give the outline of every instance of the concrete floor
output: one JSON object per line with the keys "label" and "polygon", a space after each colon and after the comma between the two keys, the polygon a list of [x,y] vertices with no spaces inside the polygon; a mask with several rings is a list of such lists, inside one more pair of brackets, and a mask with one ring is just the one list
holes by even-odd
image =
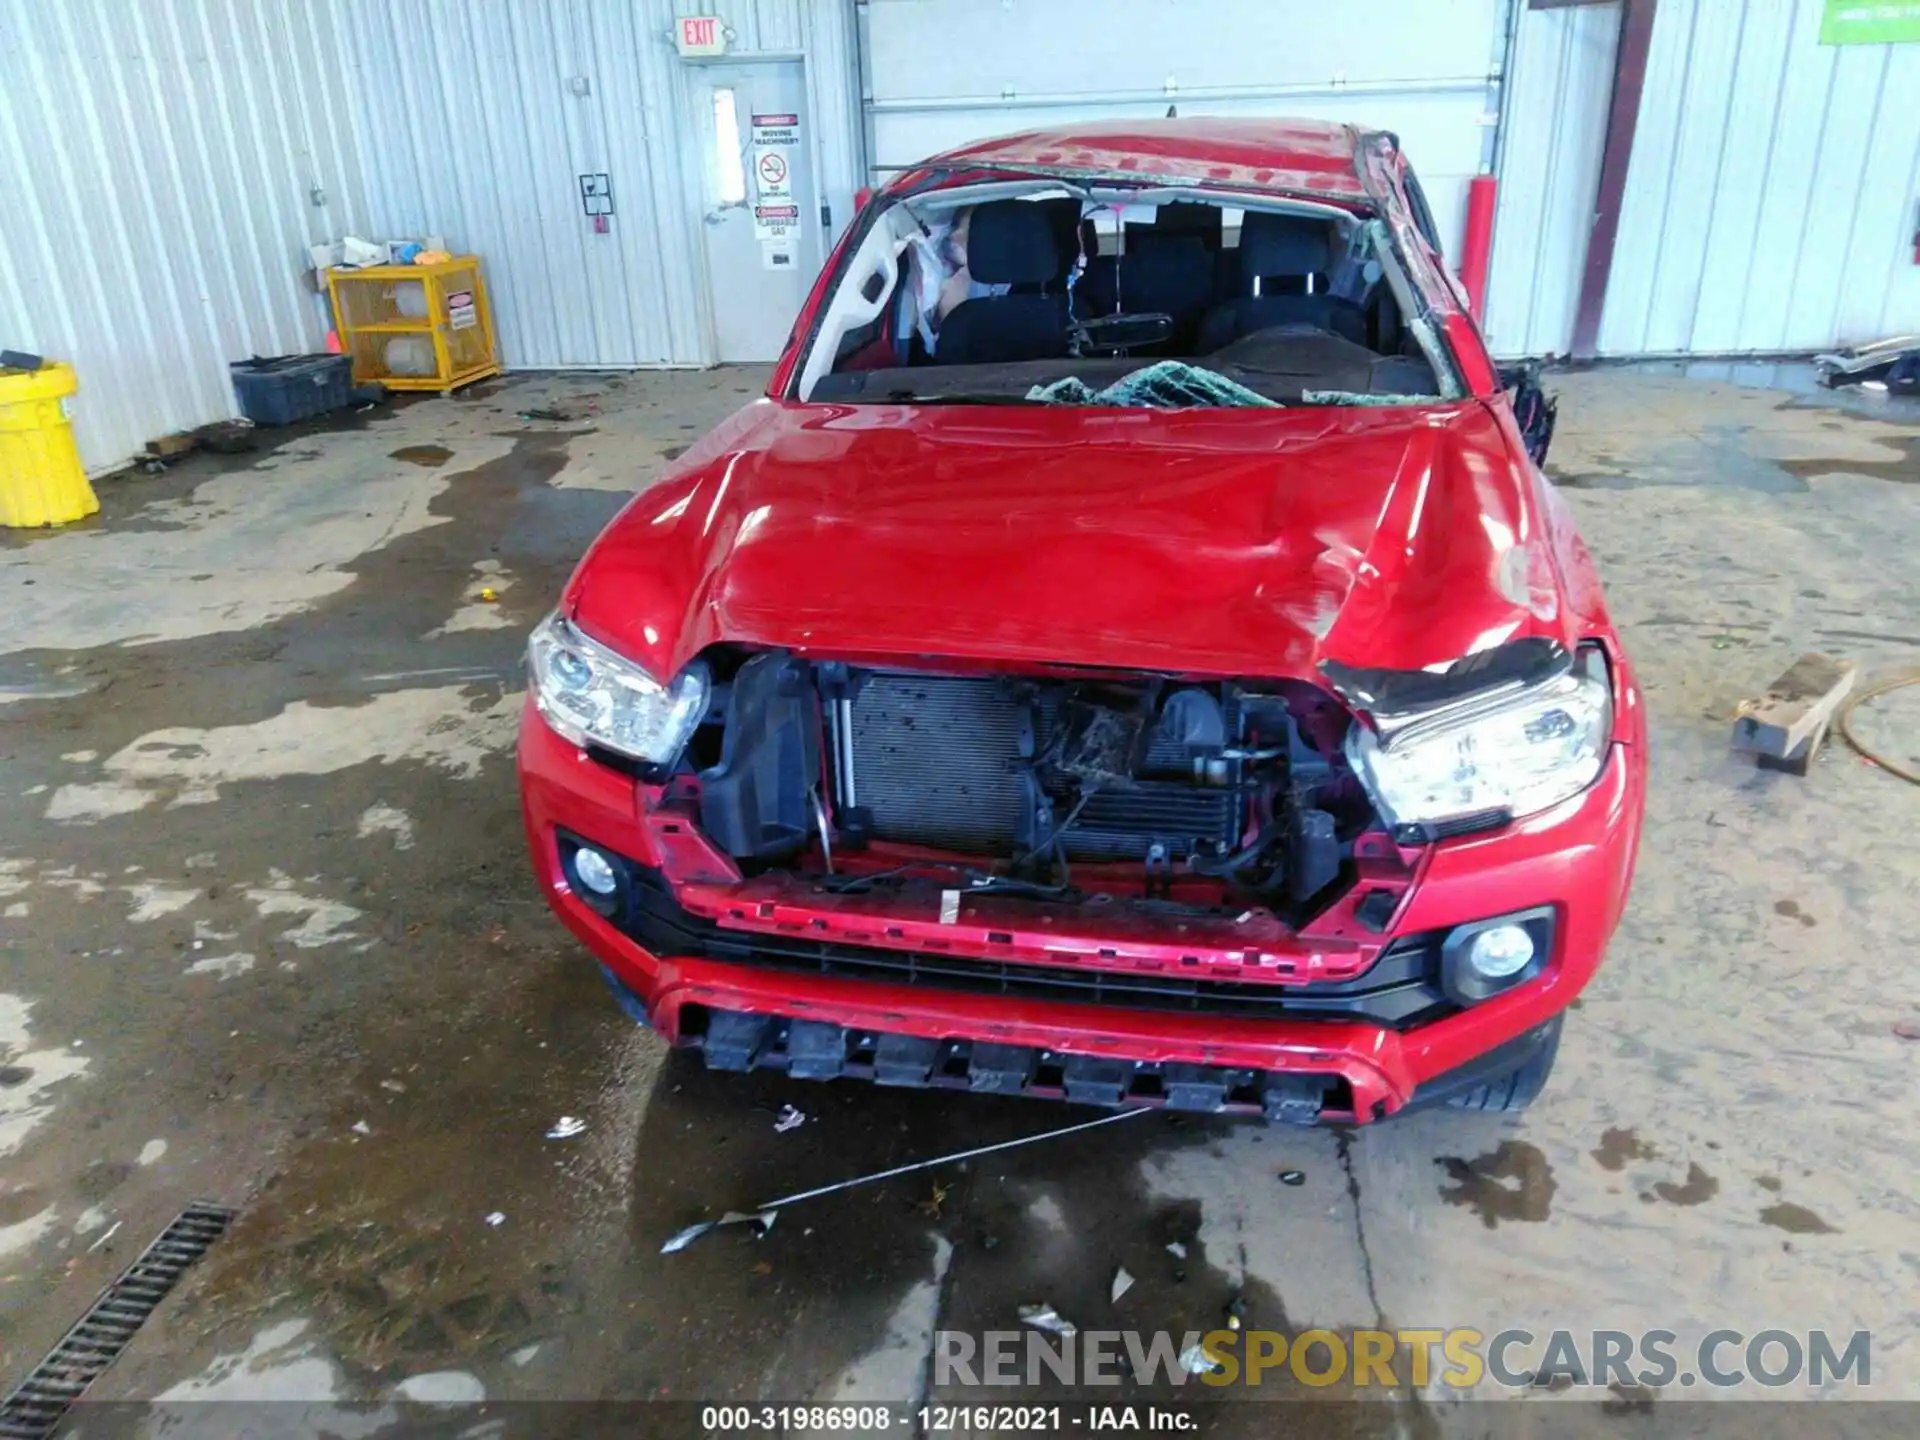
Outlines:
{"label": "concrete floor", "polygon": [[[1064,1109],[689,1071],[614,1012],[588,962],[538,902],[524,865],[510,754],[523,635],[630,488],[757,388],[760,372],[521,378],[283,438],[261,453],[105,482],[101,517],[64,533],[0,538],[0,1346],[0,1385],[11,1385],[181,1205],[200,1196],[243,1206],[243,1215],[94,1393],[380,1399],[396,1388],[497,1397],[904,1398],[917,1393],[930,1330],[1011,1328],[1018,1304],[1045,1299],[1082,1325],[1207,1330],[1239,1290],[1255,1325],[1805,1329],[1873,1330],[1875,1395],[1920,1399],[1920,1242],[1911,1139],[1919,1048],[1891,1028],[1920,1009],[1912,952],[1920,926],[1920,793],[1837,747],[1803,780],[1761,773],[1727,753],[1730,707],[1805,647],[1837,650],[1877,675],[1920,663],[1920,416],[1870,402],[1623,370],[1563,376],[1554,469],[1599,560],[1651,703],[1655,786],[1634,901],[1607,968],[1570,1019],[1554,1084],[1523,1118],[1429,1114],[1343,1136],[1150,1118],[797,1207],[764,1242],[722,1234],[671,1258],[655,1253],[667,1233],[717,1209],[1079,1118]],[[1920,696],[1906,691],[1860,727],[1909,762],[1920,756]],[[1443,1395],[1392,1418],[1447,1428]],[[1140,1281],[1116,1308],[1106,1287],[1122,1262]],[[812,1118],[776,1135],[773,1112],[790,1100]],[[562,1114],[587,1121],[576,1140],[544,1138]]]}

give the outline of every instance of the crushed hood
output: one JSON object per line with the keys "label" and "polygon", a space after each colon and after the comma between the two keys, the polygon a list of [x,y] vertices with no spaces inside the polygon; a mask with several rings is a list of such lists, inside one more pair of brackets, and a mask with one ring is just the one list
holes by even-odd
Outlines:
{"label": "crushed hood", "polygon": [[1388,669],[1427,669],[1523,636],[1575,640],[1533,476],[1490,411],[1476,401],[1424,407],[1138,411],[959,406],[803,406],[760,400],[729,419],[610,524],[578,569],[565,600],[583,629],[665,676],[720,640],[868,660],[956,657],[1241,676],[1318,678],[1321,661]]}

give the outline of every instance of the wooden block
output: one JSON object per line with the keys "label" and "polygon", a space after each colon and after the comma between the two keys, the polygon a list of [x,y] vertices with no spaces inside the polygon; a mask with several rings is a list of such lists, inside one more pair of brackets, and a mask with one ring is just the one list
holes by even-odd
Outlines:
{"label": "wooden block", "polygon": [[1805,761],[1810,759],[1838,707],[1855,683],[1857,668],[1852,661],[1843,661],[1815,652],[1807,652],[1758,697],[1740,702],[1731,740],[1736,749],[1783,762],[1799,762],[1803,774]]}
{"label": "wooden block", "polygon": [[162,436],[148,442],[146,447],[149,454],[158,458],[171,459],[191,451],[197,443],[194,434],[185,432],[181,432]]}
{"label": "wooden block", "polygon": [[1824,723],[1786,757],[1777,757],[1766,754],[1757,754],[1755,761],[1757,768],[1804,777],[1808,774],[1812,762],[1824,743],[1830,727]]}

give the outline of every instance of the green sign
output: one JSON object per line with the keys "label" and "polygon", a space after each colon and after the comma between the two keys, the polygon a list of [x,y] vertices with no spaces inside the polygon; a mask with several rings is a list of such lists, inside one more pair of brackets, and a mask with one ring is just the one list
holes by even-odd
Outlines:
{"label": "green sign", "polygon": [[1893,43],[1920,40],[1920,0],[1825,0],[1819,43],[1828,45]]}

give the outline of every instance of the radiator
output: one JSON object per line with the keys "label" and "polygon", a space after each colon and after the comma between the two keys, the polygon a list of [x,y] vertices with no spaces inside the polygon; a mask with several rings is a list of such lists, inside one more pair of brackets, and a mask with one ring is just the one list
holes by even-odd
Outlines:
{"label": "radiator", "polygon": [[[870,813],[873,837],[973,854],[1005,856],[1019,849],[1019,837],[1032,832],[1026,816],[1033,792],[1026,763],[1045,746],[1055,710],[1050,697],[1028,698],[1002,679],[871,672],[866,675],[852,710],[852,744],[858,803]],[[1238,834],[1238,792],[1167,780],[1150,780],[1098,792],[1089,799],[1062,844],[1071,859],[1144,859],[1156,842],[1173,858],[1230,847]],[[1149,766],[1178,768],[1186,758],[1156,744],[1148,753]],[[1055,797],[1055,822],[1064,821],[1072,796]]]}

